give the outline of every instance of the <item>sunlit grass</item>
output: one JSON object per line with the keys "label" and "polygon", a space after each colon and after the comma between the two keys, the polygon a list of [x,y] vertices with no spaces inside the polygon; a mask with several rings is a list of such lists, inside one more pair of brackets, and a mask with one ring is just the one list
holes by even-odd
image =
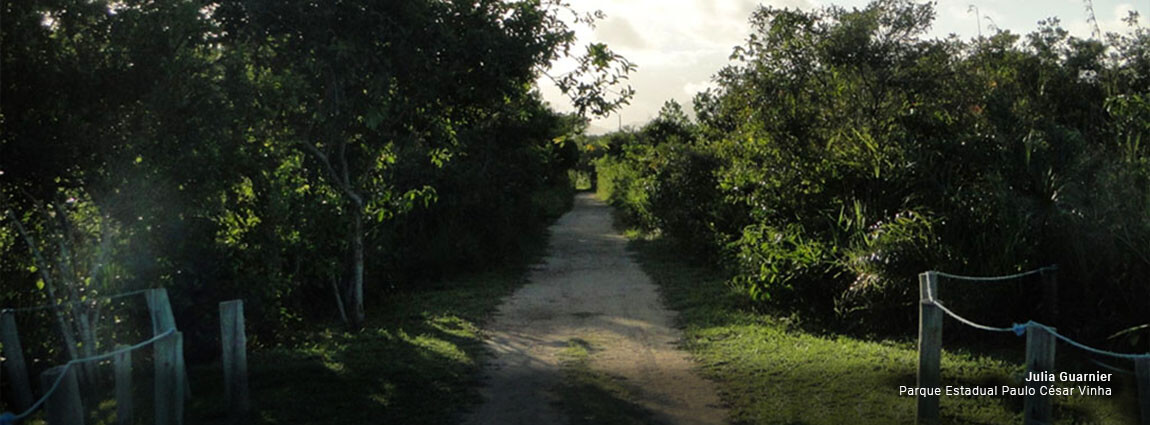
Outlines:
{"label": "sunlit grass", "polygon": [[[662,289],[664,300],[679,313],[679,320],[684,329],[685,346],[699,362],[705,375],[719,383],[723,400],[730,405],[733,422],[741,424],[913,424],[915,417],[916,398],[897,395],[899,385],[914,386],[918,353],[912,336],[902,340],[870,339],[804,328],[798,319],[753,312],[741,295],[729,290],[716,270],[688,264],[662,240],[633,240],[631,246],[644,269]],[[1024,340],[1009,335],[1007,344],[1018,344],[1006,357],[996,351],[994,356],[951,346],[945,348],[942,366],[943,385],[1020,386]],[[1112,384],[1113,397],[1057,397],[1055,404],[1056,424],[1110,424],[1137,423],[1132,383],[1124,377]],[[943,397],[940,405],[945,424],[1021,424],[1022,397],[1000,396],[974,397]]]}

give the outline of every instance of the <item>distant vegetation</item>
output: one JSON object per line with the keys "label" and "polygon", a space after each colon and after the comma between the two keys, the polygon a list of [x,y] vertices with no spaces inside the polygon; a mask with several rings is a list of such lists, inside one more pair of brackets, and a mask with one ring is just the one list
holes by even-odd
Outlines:
{"label": "distant vegetation", "polygon": [[[904,1],[878,1],[858,11],[832,7],[811,11],[761,8],[752,16],[753,33],[716,77],[717,87],[694,97],[694,121],[673,101],[647,125],[587,140],[583,151],[597,153],[598,190],[622,211],[629,224],[667,236],[698,257],[723,264],[733,284],[753,306],[769,306],[823,320],[839,329],[903,333],[914,328],[918,296],[917,273],[933,269],[971,275],[998,275],[1058,264],[1060,327],[1082,338],[1119,351],[1144,352],[1150,347],[1146,328],[1109,338],[1112,334],[1150,321],[1146,307],[1150,292],[1150,32],[1131,13],[1128,33],[1107,35],[1104,40],[1072,38],[1054,19],[1042,22],[1036,32],[1022,36],[1005,31],[973,40],[923,38],[934,17],[933,7]],[[992,288],[943,281],[943,297],[973,316],[998,325],[1040,317],[1042,288],[1036,280]]]}

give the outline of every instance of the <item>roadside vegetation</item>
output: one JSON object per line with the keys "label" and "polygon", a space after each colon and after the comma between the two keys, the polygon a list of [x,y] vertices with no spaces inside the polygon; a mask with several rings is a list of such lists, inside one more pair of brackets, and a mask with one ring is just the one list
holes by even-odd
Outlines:
{"label": "roadside vegetation", "polygon": [[[634,242],[646,269],[661,285],[672,307],[680,310],[688,347],[722,388],[737,423],[907,423],[913,421],[915,399],[898,397],[897,387],[915,383],[918,274],[928,270],[992,277],[1058,264],[1058,293],[1044,299],[1046,289],[1036,277],[997,285],[942,281],[941,297],[955,312],[997,327],[1039,319],[1087,345],[1128,353],[1150,352],[1150,284],[1150,145],[1150,32],[1136,13],[1127,17],[1128,32],[1087,39],[1070,36],[1053,17],[1026,36],[1002,31],[972,40],[923,38],[935,15],[933,5],[894,0],[873,2],[861,10],[830,7],[809,11],[764,7],[753,13],[751,35],[716,75],[715,87],[694,96],[692,114],[671,100],[649,124],[582,140],[584,173],[595,176],[598,195],[615,206],[629,234],[655,240]],[[943,385],[1018,385],[1025,342],[1012,335],[989,335],[945,319]],[[1132,385],[1125,376],[1112,386],[1115,396],[1058,398],[1055,415],[1060,423],[1134,423],[1136,416]],[[1011,423],[1020,421],[1021,397],[942,397],[942,415],[954,423]],[[1063,344],[1057,354],[1059,370],[1097,370],[1101,359],[1130,371],[1132,362],[1093,358]]]}
{"label": "roadside vegetation", "polygon": [[[791,313],[756,308],[743,294],[730,287],[716,268],[683,260],[680,248],[662,238],[647,239],[633,238],[630,247],[646,273],[659,285],[668,307],[679,312],[678,323],[684,330],[684,346],[699,363],[701,372],[719,384],[721,398],[729,405],[733,424],[902,424],[915,422],[916,398],[898,395],[899,386],[914,386],[917,361],[916,344],[912,338],[879,338],[846,334],[816,326]],[[1011,335],[998,337],[971,350],[949,340],[945,343],[942,365],[942,386],[1019,386],[1025,371],[1021,350],[1022,338]],[[1137,391],[1132,377],[1116,374],[1112,396],[1055,397],[1055,424],[1137,424]],[[1022,422],[1022,396],[996,396],[979,397],[942,396],[941,409],[946,424],[1005,424]],[[1059,359],[1059,367],[1079,367],[1083,359],[1072,356]],[[997,345],[1014,347],[1014,349],[986,349]]]}
{"label": "roadside vegetation", "polygon": [[1044,288],[1036,278],[992,286],[943,281],[942,297],[953,308],[981,322],[1003,326],[1060,313],[1051,324],[1078,341],[1120,352],[1150,351],[1150,319],[1144,301],[1150,298],[1150,255],[1150,69],[1150,33],[1136,13],[1128,16],[1129,32],[1092,40],[1072,37],[1051,18],[1027,36],[1002,31],[974,40],[922,38],[935,16],[931,4],[881,0],[855,11],[834,7],[810,11],[762,8],[751,17],[752,34],[715,78],[716,88],[697,94],[693,103],[694,118],[672,100],[646,125],[585,140],[581,151],[594,158],[598,194],[620,209],[626,225],[665,236],[685,251],[716,265],[747,303],[783,310],[843,331],[908,335],[917,328],[918,274],[929,269],[974,276],[1002,275],[1057,264],[1059,289],[1052,305],[1044,305]]}

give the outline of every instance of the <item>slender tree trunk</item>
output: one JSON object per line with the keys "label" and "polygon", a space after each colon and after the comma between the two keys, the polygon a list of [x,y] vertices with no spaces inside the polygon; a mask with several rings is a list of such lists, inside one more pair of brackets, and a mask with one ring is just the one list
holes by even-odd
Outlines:
{"label": "slender tree trunk", "polygon": [[346,313],[343,298],[344,298],[341,294],[339,280],[336,276],[332,276],[331,285],[333,290],[333,294],[339,311],[340,317],[344,324],[349,324],[349,319]]}
{"label": "slender tree trunk", "polygon": [[353,214],[352,244],[354,265],[352,306],[351,325],[355,328],[361,328],[365,320],[364,299],[363,293],[364,275],[364,240],[363,217],[362,206],[357,202],[353,202],[356,208]]}
{"label": "slender tree trunk", "polygon": [[354,269],[346,306],[349,310],[349,324],[351,328],[357,329],[363,326],[365,318],[363,287],[364,283],[364,213],[365,203],[363,197],[353,189],[351,173],[346,156],[346,141],[339,141],[330,153],[335,155],[334,161],[339,161],[333,164],[333,158],[310,142],[301,143],[301,147],[315,156],[327,170],[330,178],[330,182],[340,190],[348,201],[353,220],[349,236],[352,244]]}
{"label": "slender tree trunk", "polygon": [[74,335],[71,329],[68,325],[56,294],[55,282],[48,271],[49,264],[45,260],[36,241],[11,209],[8,213],[18,232],[25,241],[32,253],[39,272],[47,290],[50,304],[62,336],[64,340],[65,349],[71,359],[79,358]]}
{"label": "slender tree trunk", "polygon": [[[53,204],[60,227],[61,235],[58,245],[60,252],[60,257],[57,268],[61,273],[61,282],[64,286],[69,297],[72,306],[71,311],[72,320],[81,343],[82,356],[89,357],[95,354],[95,338],[91,323],[90,310],[84,301],[81,291],[85,289],[77,272],[72,241],[73,229],[64,209],[58,204]],[[97,377],[94,364],[82,364],[81,368],[82,374],[81,379],[87,385],[95,385]]]}

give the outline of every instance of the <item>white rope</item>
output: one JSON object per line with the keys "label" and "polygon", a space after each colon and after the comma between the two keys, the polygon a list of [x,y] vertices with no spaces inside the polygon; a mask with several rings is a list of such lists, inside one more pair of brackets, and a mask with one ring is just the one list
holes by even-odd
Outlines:
{"label": "white rope", "polygon": [[1003,276],[983,277],[956,275],[943,272],[933,271],[936,275],[952,279],[972,281],[1002,281],[1020,278],[1050,270],[1055,271],[1058,269],[1056,265],[1052,265],[1029,271]]}
{"label": "white rope", "polygon": [[1143,358],[1150,358],[1150,353],[1138,354],[1120,353],[1094,348],[1078,342],[1058,333],[1055,329],[1037,322],[1031,321],[1025,324],[1016,324],[1009,328],[994,327],[977,323],[963,317],[951,311],[935,298],[927,284],[927,299],[923,300],[936,306],[942,311],[958,321],[969,326],[982,330],[996,332],[1013,332],[1020,336],[1024,334],[1025,328],[1029,326],[1035,326],[1043,328],[1054,336],[1070,345],[1091,353],[1117,358],[1128,359],[1133,360]]}
{"label": "white rope", "polygon": [[1026,326],[1034,326],[1043,328],[1057,338],[1060,339],[1068,344],[1088,352],[1109,357],[1133,360],[1145,358],[1150,358],[1150,353],[1137,354],[1125,353],[1119,353],[1096,348],[1085,345],[1060,334],[1051,327],[1037,322],[1029,321]]}
{"label": "white rope", "polygon": [[63,370],[52,385],[39,400],[23,413],[9,417],[12,422],[22,420],[26,418],[42,406],[55,390],[57,390],[72,365],[89,362],[104,360],[126,352],[132,351],[154,343],[171,335],[176,332],[175,328],[171,328],[166,331],[150,339],[131,346],[121,348],[114,351],[83,358],[71,360],[63,365]]}
{"label": "white rope", "polygon": [[971,327],[985,331],[1000,332],[1013,332],[1015,331],[1014,327],[1003,328],[999,327],[994,327],[977,323],[958,315],[947,308],[941,303],[936,300],[932,300],[931,302],[942,311],[958,321]]}
{"label": "white rope", "polygon": [[[927,297],[923,302],[928,302],[936,306],[942,311],[956,320],[971,327],[985,331],[1000,332],[1013,332],[1020,336],[1024,333],[1026,327],[1031,326],[1041,327],[1052,335],[1070,345],[1094,354],[1130,360],[1145,358],[1150,358],[1150,353],[1136,354],[1114,352],[1091,347],[1058,333],[1055,329],[1037,322],[1030,321],[1024,325],[1018,324],[1008,328],[990,326],[977,323],[963,317],[951,311],[935,298],[930,285],[926,285]],[[1049,270],[1057,270],[1057,266],[1049,266],[1034,270],[1005,276],[991,277],[972,277],[946,274],[941,272],[926,272],[950,278],[980,281],[998,281],[1019,278]]]}

